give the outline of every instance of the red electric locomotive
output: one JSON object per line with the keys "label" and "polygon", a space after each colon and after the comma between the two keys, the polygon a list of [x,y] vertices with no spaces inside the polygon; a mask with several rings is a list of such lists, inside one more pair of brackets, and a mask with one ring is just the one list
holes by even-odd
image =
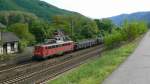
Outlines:
{"label": "red electric locomotive", "polygon": [[62,54],[66,52],[70,52],[74,50],[74,45],[73,41],[68,41],[66,42],[59,43],[49,44],[39,45],[35,46],[34,55],[34,57],[38,58],[42,59],[40,58],[45,58],[49,56],[58,55]]}
{"label": "red electric locomotive", "polygon": [[47,40],[46,43],[38,45],[35,46],[34,53],[34,58],[36,58],[41,59],[46,58],[50,56],[59,55],[64,53],[73,51],[74,49],[74,42],[69,40],[69,38],[64,35],[63,34],[63,33],[59,31],[58,30],[56,34],[55,32],[55,37],[52,39]]}

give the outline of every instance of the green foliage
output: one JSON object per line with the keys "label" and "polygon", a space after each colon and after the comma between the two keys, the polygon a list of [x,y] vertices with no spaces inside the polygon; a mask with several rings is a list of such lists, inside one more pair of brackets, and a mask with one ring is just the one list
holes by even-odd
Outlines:
{"label": "green foliage", "polygon": [[123,28],[118,29],[114,29],[111,34],[105,34],[104,40],[104,44],[109,48],[112,48],[116,46],[122,42],[125,41],[129,41],[133,40],[142,34],[144,34],[148,29],[147,25],[144,21],[134,22],[129,23],[126,21],[125,21],[122,27]]}
{"label": "green foliage", "polygon": [[140,29],[139,34],[142,34],[148,31],[148,23],[144,21],[140,21],[139,23],[141,24],[138,24],[138,28]]}
{"label": "green foliage", "polygon": [[100,31],[101,29],[102,33],[107,32],[111,33],[112,30],[115,25],[114,25],[110,19],[105,18],[100,20],[99,19],[95,19],[95,21]]}
{"label": "green foliage", "polygon": [[27,12],[15,11],[0,11],[0,22],[6,25],[7,26],[12,25],[10,24],[21,23],[31,23],[33,21],[40,20],[38,17],[33,14]]}
{"label": "green foliage", "polygon": [[7,62],[7,61],[12,59],[16,57],[16,55],[12,54],[0,54],[0,61],[3,62]]}
{"label": "green foliage", "polygon": [[82,65],[76,69],[68,73],[66,73],[62,76],[60,76],[57,78],[51,81],[50,80],[48,84],[102,84],[103,80],[111,74],[125,59],[133,52],[137,45],[139,41],[135,41],[118,48],[112,50],[106,51],[101,54],[101,57],[97,58],[94,60],[92,60],[87,63]]}
{"label": "green foliage", "polygon": [[23,52],[24,50],[28,45],[29,44],[27,40],[23,39],[22,38],[19,42],[19,52]]}
{"label": "green foliage", "polygon": [[31,33],[35,36],[37,42],[43,42],[44,40],[49,38],[52,37],[53,31],[54,33],[54,28],[49,25],[49,24],[39,21],[35,21],[31,23],[29,29]]}
{"label": "green foliage", "polygon": [[97,36],[99,32],[98,28],[95,22],[92,20],[91,19],[80,16],[55,16],[52,20],[52,27],[54,27],[54,29],[60,29],[64,30],[64,32],[68,35],[74,40],[80,40],[82,39],[93,38]]}
{"label": "green foliage", "polygon": [[15,23],[17,24],[14,24],[9,27],[9,31],[10,31],[16,34],[20,39],[23,39],[29,42],[26,44],[30,44],[35,41],[35,37],[30,33],[28,28],[28,24],[19,23]]}
{"label": "green foliage", "polygon": [[105,34],[104,40],[104,44],[108,47],[111,48],[118,45],[118,43],[119,45],[122,40],[123,42],[123,36],[121,32],[116,30],[113,30],[111,34]]}
{"label": "green foliage", "polygon": [[122,32],[124,35],[124,39],[127,40],[132,40],[139,36],[140,35],[144,33],[148,30],[147,24],[143,21],[136,22],[136,21],[129,23],[126,21],[125,21],[122,28]]}
{"label": "green foliage", "polygon": [[96,37],[99,33],[98,27],[97,26],[95,22],[91,20],[92,21],[87,21],[83,26],[83,27],[82,31],[81,31],[85,38],[92,38]]}
{"label": "green foliage", "polygon": [[68,16],[57,15],[52,18],[52,23],[51,24],[54,28],[55,29],[59,29],[63,30],[66,34],[70,34],[71,32],[71,21],[73,20],[70,16],[66,17]]}

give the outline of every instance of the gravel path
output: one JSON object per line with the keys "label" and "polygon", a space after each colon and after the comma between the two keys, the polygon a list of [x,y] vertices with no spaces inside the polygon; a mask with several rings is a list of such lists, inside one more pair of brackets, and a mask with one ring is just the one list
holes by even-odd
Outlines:
{"label": "gravel path", "polygon": [[104,80],[103,84],[150,84],[150,31],[149,31],[142,40],[141,42],[133,54],[116,70],[106,79]]}

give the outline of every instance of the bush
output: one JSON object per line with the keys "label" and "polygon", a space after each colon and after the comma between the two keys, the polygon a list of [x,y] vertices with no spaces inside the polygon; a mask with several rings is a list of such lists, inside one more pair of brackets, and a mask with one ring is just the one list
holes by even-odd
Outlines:
{"label": "bush", "polygon": [[28,41],[28,45],[29,45],[35,41],[35,37],[29,32],[28,24],[20,23],[15,23],[17,24],[13,24],[9,27],[9,31],[13,32],[15,34],[21,39],[26,39]]}
{"label": "bush", "polygon": [[148,31],[148,24],[146,22],[142,21],[138,23],[141,23],[136,26],[138,27],[140,31],[139,30],[139,34],[142,34]]}
{"label": "bush", "polygon": [[123,34],[122,36],[121,31],[119,31],[113,30],[111,34],[105,34],[104,40],[104,44],[108,47],[111,48],[119,44],[120,44],[120,43],[123,39]]}
{"label": "bush", "polygon": [[138,35],[138,31],[137,24],[135,23],[131,23],[126,26],[123,26],[123,31],[126,36],[127,41],[128,40],[132,40],[135,39]]}
{"label": "bush", "polygon": [[28,44],[30,42],[24,39],[23,39],[19,41],[19,52],[23,52],[24,50],[27,46]]}
{"label": "bush", "polygon": [[0,61],[7,61],[15,57],[15,55],[11,54],[2,54],[4,55],[0,55]]}
{"label": "bush", "polygon": [[129,22],[124,23],[122,30],[122,33],[126,35],[124,35],[125,37],[124,36],[125,39],[126,40],[133,40],[140,35],[144,33],[148,30],[147,24],[143,21],[139,21],[141,22],[135,22],[127,23]]}
{"label": "bush", "polygon": [[107,48],[112,48],[116,46],[122,42],[123,41],[129,41],[133,40],[142,34],[144,34],[148,29],[147,24],[143,21],[139,21],[141,22],[130,22],[132,23],[125,22],[122,27],[121,29],[115,29],[109,34],[105,34],[104,39],[104,44],[105,44]]}

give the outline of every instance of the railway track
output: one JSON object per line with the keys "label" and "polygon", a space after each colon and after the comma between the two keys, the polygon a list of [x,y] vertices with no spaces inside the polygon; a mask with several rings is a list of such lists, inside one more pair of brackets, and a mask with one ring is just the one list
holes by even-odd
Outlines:
{"label": "railway track", "polygon": [[46,82],[45,81],[51,80],[58,75],[63,73],[67,71],[80,65],[84,63],[85,63],[85,61],[91,58],[95,58],[100,56],[100,52],[101,52],[105,49],[103,48],[100,49],[89,53],[83,55],[71,60],[69,60],[64,63],[57,65],[55,66],[60,67],[61,67],[61,70],[57,68],[54,68],[56,69],[51,72],[54,72],[50,74],[49,72],[51,71],[49,71],[45,72],[44,76],[45,74],[45,78],[42,78],[38,80],[37,79],[35,83],[37,84],[44,83],[45,84]]}
{"label": "railway track", "polygon": [[[88,59],[89,54],[90,55],[93,56],[94,54],[99,52],[101,47],[102,46],[97,46],[95,47],[94,47],[87,49],[75,52],[75,53],[68,54],[64,56],[57,58],[52,59],[42,62],[34,63],[33,61],[33,63],[20,66],[19,66],[9,69],[1,71],[0,72],[1,76],[0,77],[0,83],[5,84],[19,83],[22,84],[37,83],[41,83],[39,82],[43,81],[48,78],[48,79],[53,77],[58,74],[58,73],[63,72],[69,69],[71,69],[72,66],[75,66],[81,63],[77,61],[82,61],[86,59]],[[62,71],[59,71],[60,70]]]}
{"label": "railway track", "polygon": [[[74,53],[68,54],[62,57],[54,58],[47,61],[41,62],[40,63],[38,62],[31,62],[27,64],[20,65],[15,67],[13,67],[3,70],[0,71],[0,75],[4,74],[5,73],[9,74],[7,73],[14,71],[19,71],[17,70],[25,68],[30,67],[30,68],[34,66],[37,66],[37,63],[38,64],[44,63],[47,62],[51,63],[51,64],[56,62],[57,61],[62,61],[69,58],[73,57],[73,55],[79,55],[87,52],[92,50],[93,49],[97,48],[96,47],[87,49],[79,51],[78,51]],[[1,77],[0,76],[0,78],[1,78]],[[36,65],[35,65],[35,64],[36,64]]]}

